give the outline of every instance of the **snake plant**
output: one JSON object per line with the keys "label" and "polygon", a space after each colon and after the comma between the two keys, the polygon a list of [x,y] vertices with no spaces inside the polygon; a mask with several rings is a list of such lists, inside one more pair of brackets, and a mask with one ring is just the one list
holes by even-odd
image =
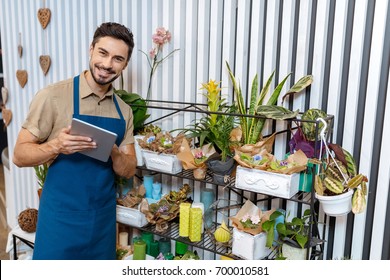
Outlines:
{"label": "snake plant", "polygon": [[[242,132],[242,140],[243,144],[255,144],[262,138],[262,132],[266,119],[262,113],[263,110],[272,111],[272,110],[276,111],[279,116],[274,119],[280,119],[280,114],[281,110],[274,110],[281,92],[287,80],[291,74],[290,73],[276,86],[265,105],[263,105],[266,96],[270,90],[272,81],[274,77],[275,71],[273,71],[262,88],[260,92],[259,91],[258,75],[256,74],[252,82],[251,93],[250,91],[249,109],[245,105],[244,98],[241,87],[238,83],[227,61],[226,63],[227,67],[235,95],[237,105],[238,113],[241,114],[240,119],[240,124]],[[303,77],[288,90],[284,97],[291,94],[300,92],[312,83],[312,75],[307,75]],[[273,118],[272,115],[267,114],[267,117]],[[291,115],[292,111],[286,112]]]}

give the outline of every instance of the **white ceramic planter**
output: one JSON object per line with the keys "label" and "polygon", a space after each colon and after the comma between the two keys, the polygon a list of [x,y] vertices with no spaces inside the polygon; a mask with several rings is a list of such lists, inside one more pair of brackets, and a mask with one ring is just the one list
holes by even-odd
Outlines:
{"label": "white ceramic planter", "polygon": [[266,171],[237,166],[235,185],[236,188],[250,191],[265,194],[276,196],[283,198],[290,198],[298,192],[300,174],[296,173],[289,175],[282,174]]}
{"label": "white ceramic planter", "polygon": [[264,231],[256,235],[252,235],[248,233],[238,230],[237,228],[233,228],[233,232],[232,253],[235,255],[248,260],[253,260],[262,259],[266,257],[271,253],[271,249],[267,248],[266,245],[267,234]]}
{"label": "white ceramic planter", "polygon": [[320,201],[322,208],[325,213],[330,216],[342,216],[347,214],[351,211],[352,207],[352,200],[353,190],[349,190],[348,192],[338,195],[334,196],[323,196],[316,194],[318,193],[315,194],[316,198]]}
{"label": "white ceramic planter", "polygon": [[282,246],[282,251],[284,258],[285,256],[287,260],[306,260],[307,258],[307,248],[301,249],[303,248],[297,248],[284,243]]}
{"label": "white ceramic planter", "polygon": [[134,138],[135,141],[134,142],[135,149],[137,162],[137,166],[142,166],[144,165],[144,161],[141,147],[139,146],[138,139],[142,139],[145,137],[142,135],[135,135]]}

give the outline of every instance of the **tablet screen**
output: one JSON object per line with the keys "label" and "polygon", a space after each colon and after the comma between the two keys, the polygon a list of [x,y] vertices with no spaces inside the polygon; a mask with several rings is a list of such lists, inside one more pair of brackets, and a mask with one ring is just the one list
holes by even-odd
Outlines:
{"label": "tablet screen", "polygon": [[87,136],[93,139],[93,141],[97,143],[97,148],[84,151],[80,152],[81,153],[104,162],[107,162],[109,157],[111,153],[112,148],[115,143],[117,136],[117,134],[86,122],[73,117],[72,121],[70,134],[75,135]]}

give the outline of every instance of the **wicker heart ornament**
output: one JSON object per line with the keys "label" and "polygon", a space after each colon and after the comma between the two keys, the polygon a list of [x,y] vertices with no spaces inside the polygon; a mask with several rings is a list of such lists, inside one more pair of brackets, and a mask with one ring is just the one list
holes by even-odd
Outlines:
{"label": "wicker heart ornament", "polygon": [[16,75],[18,81],[21,87],[22,87],[23,89],[26,84],[28,80],[28,75],[26,70],[17,70]]}
{"label": "wicker heart ornament", "polygon": [[7,128],[10,123],[12,119],[12,114],[11,110],[7,109],[8,108],[3,107],[2,112],[3,122]]}
{"label": "wicker heart ornament", "polygon": [[44,30],[50,22],[51,15],[51,13],[50,9],[46,8],[40,8],[38,11],[38,18],[41,25]]}
{"label": "wicker heart ornament", "polygon": [[47,74],[51,64],[51,59],[49,55],[42,55],[39,57],[40,63],[40,65],[42,70],[45,76]]}

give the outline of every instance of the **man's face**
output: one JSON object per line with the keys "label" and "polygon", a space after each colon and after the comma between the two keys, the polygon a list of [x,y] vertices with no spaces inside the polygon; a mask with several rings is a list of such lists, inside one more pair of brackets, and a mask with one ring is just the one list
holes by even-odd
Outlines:
{"label": "man's face", "polygon": [[122,71],[127,65],[128,47],[124,41],[110,37],[103,37],[93,46],[90,47],[90,69],[93,78],[96,83],[100,85],[105,85],[109,84],[119,77]]}

